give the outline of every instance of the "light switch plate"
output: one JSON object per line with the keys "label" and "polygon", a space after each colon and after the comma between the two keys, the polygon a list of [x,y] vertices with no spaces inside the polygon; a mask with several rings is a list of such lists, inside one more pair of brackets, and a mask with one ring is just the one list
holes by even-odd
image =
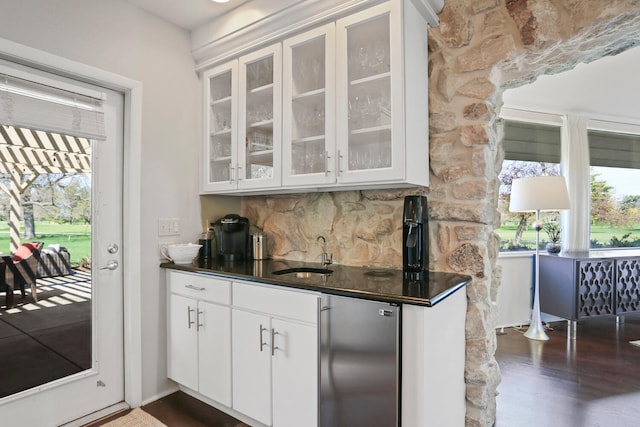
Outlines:
{"label": "light switch plate", "polygon": [[164,218],[158,220],[158,236],[174,236],[180,234],[180,218]]}

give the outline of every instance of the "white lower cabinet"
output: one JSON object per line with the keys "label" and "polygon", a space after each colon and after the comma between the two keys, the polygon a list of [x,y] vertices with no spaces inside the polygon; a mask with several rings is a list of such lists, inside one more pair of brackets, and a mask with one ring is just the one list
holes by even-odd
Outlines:
{"label": "white lower cabinet", "polygon": [[168,339],[168,376],[180,384],[226,406],[231,406],[231,333],[230,282],[202,275],[173,272],[168,273],[169,292]]}
{"label": "white lower cabinet", "polygon": [[233,408],[238,411],[266,425],[277,427],[300,426],[318,426],[318,379],[319,375],[318,352],[318,328],[319,298],[317,294],[286,290],[234,281],[233,288],[232,331],[233,381]]}

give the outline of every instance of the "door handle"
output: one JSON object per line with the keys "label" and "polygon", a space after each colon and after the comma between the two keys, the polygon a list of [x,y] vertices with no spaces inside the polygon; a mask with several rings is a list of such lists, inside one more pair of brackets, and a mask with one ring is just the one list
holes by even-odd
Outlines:
{"label": "door handle", "polygon": [[196,315],[196,331],[199,331],[201,327],[205,326],[201,323],[200,316],[205,313],[204,312],[200,310],[197,310]]}
{"label": "door handle", "polygon": [[191,318],[191,313],[195,311],[194,309],[189,306],[187,307],[188,321],[188,329],[191,329],[191,326],[195,323]]}
{"label": "door handle", "polygon": [[262,352],[265,345],[267,345],[267,343],[263,341],[263,332],[267,330],[267,328],[264,328],[262,324],[260,324],[259,327],[259,334],[260,348],[260,352]]}
{"label": "door handle", "polygon": [[273,327],[271,330],[271,356],[274,356],[275,354],[275,350],[279,347],[276,347],[275,342],[275,335],[279,334],[277,333]]}
{"label": "door handle", "polygon": [[106,265],[100,268],[100,270],[116,270],[119,266],[119,265],[118,261],[114,260],[109,260]]}

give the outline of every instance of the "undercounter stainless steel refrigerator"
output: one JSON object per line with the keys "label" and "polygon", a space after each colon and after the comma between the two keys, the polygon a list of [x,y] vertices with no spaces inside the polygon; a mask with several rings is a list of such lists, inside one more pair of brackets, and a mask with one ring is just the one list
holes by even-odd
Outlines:
{"label": "undercounter stainless steel refrigerator", "polygon": [[321,359],[320,422],[321,427],[395,427],[399,425],[399,380],[400,376],[399,353],[400,308],[392,304],[355,298],[323,294],[321,309]]}

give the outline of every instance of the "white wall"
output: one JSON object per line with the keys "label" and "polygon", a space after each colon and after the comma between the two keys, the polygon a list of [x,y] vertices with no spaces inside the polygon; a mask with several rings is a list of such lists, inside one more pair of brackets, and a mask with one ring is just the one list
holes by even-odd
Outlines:
{"label": "white wall", "polygon": [[200,230],[199,203],[197,194],[200,115],[200,88],[190,51],[190,38],[188,33],[120,0],[0,0],[0,37],[142,82],[143,87],[142,114],[142,161],[139,166],[142,176],[140,201],[141,207],[140,248],[123,248],[140,251],[142,308],[142,399],[147,400],[170,389],[174,385],[166,379],[165,298],[164,279],[160,278],[157,227],[157,219],[164,217],[181,217],[181,236],[167,240],[195,241]]}
{"label": "white wall", "polygon": [[533,280],[533,258],[534,256],[532,252],[527,252],[523,253],[518,253],[500,254],[496,264],[502,268],[502,275],[501,284],[498,290],[496,303],[498,310],[496,326],[498,328],[528,324],[529,322],[531,310],[531,295]]}

